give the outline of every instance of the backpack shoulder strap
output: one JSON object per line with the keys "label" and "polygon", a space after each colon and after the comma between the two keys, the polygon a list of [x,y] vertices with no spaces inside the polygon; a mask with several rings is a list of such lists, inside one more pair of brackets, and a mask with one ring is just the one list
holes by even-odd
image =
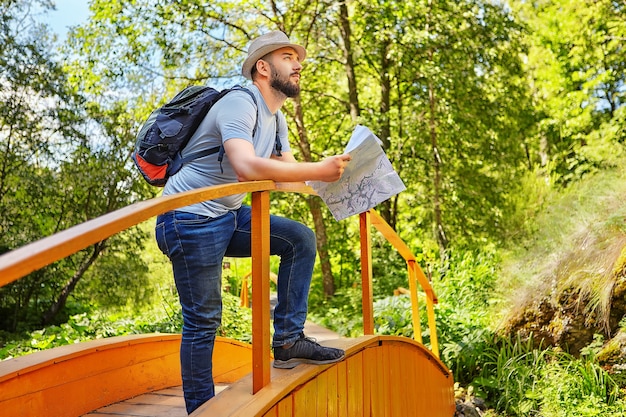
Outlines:
{"label": "backpack shoulder strap", "polygon": [[280,140],[279,133],[279,121],[278,112],[276,112],[276,131],[275,142],[276,156],[282,156],[282,144]]}
{"label": "backpack shoulder strap", "polygon": [[[218,153],[218,160],[220,164],[220,169],[223,174],[222,162],[225,151],[223,144],[219,146],[194,152],[182,158],[180,158],[174,163],[182,165],[192,160],[208,156],[213,154]],[[254,128],[253,129],[252,134],[253,138],[258,128],[259,113],[258,104],[255,95],[248,89],[239,85],[236,85],[228,90],[226,94],[231,91],[236,90],[244,91],[250,95],[257,109],[257,116]],[[282,156],[281,149],[282,151],[282,144],[279,135],[279,122],[278,111],[275,116],[276,118],[276,126],[275,147],[277,156]]]}
{"label": "backpack shoulder strap", "polygon": [[[252,99],[257,110],[257,115],[255,123],[252,133],[252,137],[254,137],[256,133],[258,127],[259,119],[259,107],[255,95],[247,88],[243,87],[239,85],[236,85],[230,89],[230,91],[237,90],[244,91],[249,94]],[[223,169],[222,165],[223,157],[226,152],[222,143],[219,147],[211,149],[207,151],[212,151],[216,148],[219,153],[218,158],[220,165],[220,169],[223,174]],[[214,151],[210,154],[215,153]]]}

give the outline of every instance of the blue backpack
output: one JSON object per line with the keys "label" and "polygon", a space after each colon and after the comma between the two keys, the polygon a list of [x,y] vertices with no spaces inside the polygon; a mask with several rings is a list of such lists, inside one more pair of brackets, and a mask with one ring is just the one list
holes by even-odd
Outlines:
{"label": "blue backpack", "polygon": [[[212,106],[229,92],[235,89],[245,91],[250,95],[256,104],[256,99],[253,93],[244,87],[237,86],[219,91],[211,87],[205,86],[191,86],[182,90],[169,102],[152,112],[139,131],[131,157],[144,178],[149,184],[162,187],[166,184],[168,178],[180,170],[184,164],[192,160],[220,152],[217,160],[221,163],[224,151],[222,146],[202,150],[183,157],[180,152],[186,145]],[[278,138],[278,122],[277,124],[276,147],[278,156],[280,154],[280,142]],[[258,126],[258,118],[253,131],[253,137]]]}

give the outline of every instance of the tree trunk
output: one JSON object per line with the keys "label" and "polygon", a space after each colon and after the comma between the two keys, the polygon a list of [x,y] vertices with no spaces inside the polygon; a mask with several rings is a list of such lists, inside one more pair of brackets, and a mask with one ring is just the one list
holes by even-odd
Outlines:
{"label": "tree trunk", "polygon": [[[307,203],[309,207],[313,220],[316,237],[316,244],[321,266],[324,294],[327,297],[332,297],[335,291],[334,276],[333,276],[329,257],[327,249],[327,233],[318,197],[312,197],[307,198]],[[299,143],[298,144],[304,160],[308,162],[312,161],[310,146],[304,124],[301,103],[299,98],[294,98],[294,103],[295,115],[294,119],[297,126]]]}
{"label": "tree trunk", "polygon": [[351,119],[355,123],[357,122],[360,115],[360,107],[358,97],[356,74],[355,70],[351,44],[351,32],[347,1],[347,0],[340,3],[340,14],[339,18],[340,22],[340,30],[343,42],[343,49],[345,61],[345,69],[348,83],[349,93],[349,103]]}
{"label": "tree trunk", "polygon": [[[389,112],[390,110],[390,102],[391,82],[389,74],[390,73],[392,64],[389,58],[389,47],[392,42],[388,39],[380,45],[380,61],[381,65],[380,84],[381,90],[380,113],[381,124],[380,127],[380,138],[382,142],[382,149],[387,152],[390,147],[390,140],[391,132]],[[395,225],[393,221],[391,206],[392,201],[389,199],[379,204],[379,210],[381,215],[390,226],[395,229]]]}
{"label": "tree trunk", "polygon": [[429,105],[430,111],[429,128],[433,161],[433,168],[434,172],[433,181],[433,203],[434,221],[435,235],[442,257],[449,243],[445,232],[442,217],[442,199],[441,195],[442,179],[441,167],[442,163],[438,148],[438,140],[436,128],[435,110],[435,96],[434,87],[429,82]]}
{"label": "tree trunk", "polygon": [[[444,258],[449,241],[446,235],[442,217],[442,208],[443,204],[442,199],[442,161],[439,153],[438,142],[436,116],[436,104],[435,89],[431,80],[428,84],[429,100],[429,131],[431,142],[431,146],[433,161],[433,202],[434,224],[434,234],[439,247],[442,259]],[[428,35],[430,27],[430,14],[432,6],[432,1],[428,0],[429,10],[426,19],[426,31]],[[428,53],[429,60],[434,66],[433,57],[433,52],[431,48]]]}
{"label": "tree trunk", "polygon": [[73,291],[79,281],[84,275],[89,268],[96,260],[105,247],[105,241],[102,241],[92,246],[93,251],[89,257],[81,264],[79,268],[69,281],[64,286],[58,298],[43,315],[42,320],[42,325],[50,325],[60,310],[64,307],[69,296]]}
{"label": "tree trunk", "polygon": [[327,248],[327,233],[322,214],[320,199],[314,196],[309,196],[307,200],[313,219],[316,233],[317,250],[319,255],[323,281],[324,297],[332,297],[334,294],[336,289],[330,261],[330,257]]}

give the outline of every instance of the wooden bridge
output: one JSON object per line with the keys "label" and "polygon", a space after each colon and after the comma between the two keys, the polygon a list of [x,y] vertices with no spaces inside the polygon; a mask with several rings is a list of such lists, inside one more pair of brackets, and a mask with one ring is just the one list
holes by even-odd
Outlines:
{"label": "wooden bridge", "polygon": [[[191,416],[232,417],[335,417],[451,417],[455,411],[452,373],[439,359],[434,310],[436,296],[411,251],[387,223],[373,209],[360,215],[363,324],[364,335],[357,338],[339,338],[323,341],[325,345],[339,347],[346,351],[346,360],[330,365],[302,365],[290,370],[271,369],[269,287],[269,210],[270,192],[289,192],[312,193],[311,189],[300,183],[276,183],[272,181],[257,181],[211,187],[140,202],[81,224],[0,256],[0,286],[4,286],[30,273],[164,212],[199,202],[242,192],[251,193],[252,216],[252,334],[253,346],[221,337],[217,339],[214,351],[213,370],[219,394],[194,412]],[[180,389],[179,334],[151,334],[115,337],[59,347],[0,362],[0,415],[5,416],[166,416],[172,417],[186,415]],[[374,335],[371,228],[376,228],[398,251],[406,261],[411,298],[415,339]],[[432,351],[422,344],[418,305],[418,284],[425,295]]]}

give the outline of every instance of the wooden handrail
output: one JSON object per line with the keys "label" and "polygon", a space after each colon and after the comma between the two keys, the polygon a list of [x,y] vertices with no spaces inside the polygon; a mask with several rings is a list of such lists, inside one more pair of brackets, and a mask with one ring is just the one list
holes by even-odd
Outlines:
{"label": "wooden handrail", "polygon": [[[0,288],[56,261],[62,259],[105,239],[162,213],[189,205],[234,194],[251,193],[252,201],[252,233],[253,339],[253,394],[268,385],[271,377],[270,368],[269,267],[269,192],[277,191],[315,194],[314,190],[303,183],[279,183],[268,181],[244,182],[208,187],[168,196],[163,196],[136,203],[72,227],[58,233],[9,252],[0,256]],[[413,322],[417,341],[422,342],[417,301],[416,280],[420,284],[427,296],[428,318],[433,352],[438,357],[438,349],[433,304],[437,302],[433,289],[416,262],[415,257],[397,234],[375,211],[370,210],[360,215],[361,227],[361,258],[363,289],[364,330],[366,334],[374,334],[373,319],[371,226],[375,226],[407,261],[413,308]]]}
{"label": "wooden handrail", "polygon": [[0,287],[5,285],[54,262],[64,258],[120,232],[167,211],[208,200],[234,194],[278,189],[274,181],[258,181],[256,182],[245,182],[208,187],[168,196],[155,198],[150,200],[138,202],[99,217],[80,224],[7,253],[0,256]]}
{"label": "wooden handrail", "polygon": [[[361,214],[361,247],[366,246],[371,246],[371,238],[363,229],[371,224],[384,236],[387,241],[391,243],[404,259],[407,263],[409,282],[409,287],[412,303],[412,319],[414,331],[414,339],[421,343],[422,341],[418,307],[418,299],[417,288],[415,281],[419,282],[426,295],[427,307],[427,311],[432,351],[439,358],[439,351],[435,317],[434,312],[434,306],[438,301],[430,282],[425,276],[414,255],[408,247],[391,226],[374,210],[370,210]],[[369,270],[369,280],[371,280],[371,266],[361,268],[364,270]],[[363,294],[363,299],[366,298],[366,290],[364,285]],[[373,323],[371,332],[365,334],[373,334]],[[366,311],[364,306],[364,321]],[[371,263],[371,258],[366,261]],[[373,322],[373,311],[371,314]],[[367,288],[371,287],[370,283]]]}

